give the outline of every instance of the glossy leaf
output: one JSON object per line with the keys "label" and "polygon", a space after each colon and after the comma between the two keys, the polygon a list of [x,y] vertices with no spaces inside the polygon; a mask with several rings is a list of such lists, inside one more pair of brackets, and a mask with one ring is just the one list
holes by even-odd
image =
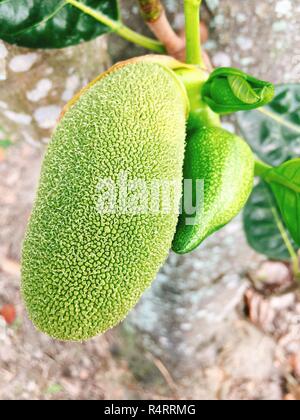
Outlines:
{"label": "glossy leaf", "polygon": [[[0,0],[0,38],[9,43],[31,48],[61,48],[73,45],[96,38],[98,36],[110,31],[109,28],[101,24],[91,17],[86,15],[63,0]],[[117,21],[119,13],[117,0],[81,0],[81,2],[102,13]]]}
{"label": "glossy leaf", "polygon": [[204,85],[202,89],[202,96],[204,100],[214,112],[221,114],[226,114],[236,112],[243,110],[251,110],[262,106],[270,102],[274,95],[274,86],[272,83],[260,80],[253,77],[236,68],[221,67],[213,71]]}
{"label": "glossy leaf", "polygon": [[275,96],[274,100],[267,106],[260,110],[242,112],[237,114],[237,121],[243,135],[259,158],[270,165],[277,166],[286,161],[300,156],[300,84],[290,84],[288,85],[281,85],[276,87]]}
{"label": "glossy leaf", "polygon": [[258,102],[260,98],[259,96],[246,80],[242,77],[238,76],[229,76],[228,78],[228,82],[231,89],[233,93],[238,99],[247,104],[253,104]]}
{"label": "glossy leaf", "polygon": [[291,246],[295,249],[297,249],[296,245],[293,242],[286,230],[277,207],[272,193],[267,185],[262,181],[254,188],[243,214],[244,227],[247,239],[251,247],[259,253],[263,254],[270,258],[270,259],[287,261],[290,260],[290,255],[284,237],[289,241]]}
{"label": "glossy leaf", "polygon": [[[286,161],[298,157],[300,153],[300,83],[276,86],[274,99],[269,105],[260,110],[238,113],[237,120],[244,137],[248,142],[258,157],[270,165],[277,167]],[[279,208],[283,213],[284,220],[299,244],[299,237],[293,226],[299,222],[299,211],[295,205],[296,201],[293,191],[283,191],[283,187],[271,182],[271,190],[264,186],[255,188],[244,212],[245,229],[249,243],[255,250],[268,256],[273,259],[289,259],[289,254],[282,238],[272,215],[276,209],[277,218],[282,225],[284,236],[291,237],[279,212]],[[279,169],[274,169],[275,172],[285,171],[285,164]],[[287,196],[288,200],[283,202],[280,196]],[[292,246],[297,250],[297,246],[293,241]],[[275,201],[275,196],[278,203],[278,206]],[[257,213],[260,217],[257,221]],[[275,195],[271,193],[272,189]]]}
{"label": "glossy leaf", "polygon": [[268,179],[272,179],[279,175],[282,179],[282,183],[271,181],[270,186],[277,202],[282,217],[293,239],[299,247],[300,245],[300,159],[295,159],[289,161],[278,167],[271,170],[268,174]]}

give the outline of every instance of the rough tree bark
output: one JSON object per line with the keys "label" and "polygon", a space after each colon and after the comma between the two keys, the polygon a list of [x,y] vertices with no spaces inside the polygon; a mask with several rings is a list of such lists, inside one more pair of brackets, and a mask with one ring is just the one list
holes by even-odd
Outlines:
{"label": "rough tree bark", "polygon": [[[0,249],[5,248],[3,252],[12,259],[19,259],[22,240],[26,223],[31,210],[33,195],[33,189],[37,179],[41,157],[44,151],[44,144],[48,142],[62,107],[81,87],[94,78],[109,66],[110,59],[107,53],[107,41],[104,36],[94,41],[66,49],[45,51],[20,48],[6,44],[0,40],[0,139],[9,139],[18,144],[18,148],[13,152],[16,156],[16,165],[13,172],[9,178],[1,181],[5,185],[2,190],[0,228]],[[18,206],[11,206],[16,192],[14,185],[19,175],[23,181],[23,186],[18,199]],[[20,168],[17,157],[19,153],[23,156],[24,162]],[[0,165],[0,173],[5,171],[5,159]],[[33,161],[30,165],[26,164],[26,159]]]}
{"label": "rough tree bark", "polygon": [[94,41],[78,46],[60,50],[30,50],[8,45],[0,40],[0,126],[3,136],[7,134],[14,140],[25,140],[31,143],[47,142],[63,105],[84,85],[103,71],[109,63],[105,36]]}

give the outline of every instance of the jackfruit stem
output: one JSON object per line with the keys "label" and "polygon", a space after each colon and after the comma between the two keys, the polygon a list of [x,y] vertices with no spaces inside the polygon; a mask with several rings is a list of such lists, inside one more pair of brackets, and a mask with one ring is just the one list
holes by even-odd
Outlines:
{"label": "jackfruit stem", "polygon": [[208,71],[205,70],[196,66],[186,65],[186,67],[182,67],[174,68],[173,70],[184,86],[188,96],[190,112],[190,118],[192,117],[202,124],[208,126],[221,127],[220,119],[219,115],[214,113],[209,107],[203,100],[201,92],[203,85],[206,81],[208,77]]}
{"label": "jackfruit stem", "polygon": [[112,19],[100,12],[93,9],[77,0],[65,0],[67,3],[80,10],[84,13],[94,18],[94,19],[110,28],[111,30],[126,40],[130,42],[134,43],[154,52],[159,53],[165,53],[166,51],[164,45],[160,42],[152,39],[148,37],[142,35],[132,30],[125,25],[120,21],[116,21]]}
{"label": "jackfruit stem", "polygon": [[186,62],[189,64],[200,65],[201,67],[205,67],[202,55],[201,46],[200,20],[200,11],[202,0],[184,0],[184,10],[186,25]]}
{"label": "jackfruit stem", "polygon": [[178,76],[183,83],[187,91],[190,103],[191,111],[196,110],[206,105],[203,102],[201,93],[202,87],[206,81],[208,77],[208,73],[203,70],[193,66],[192,68],[180,68],[175,70],[176,75]]}

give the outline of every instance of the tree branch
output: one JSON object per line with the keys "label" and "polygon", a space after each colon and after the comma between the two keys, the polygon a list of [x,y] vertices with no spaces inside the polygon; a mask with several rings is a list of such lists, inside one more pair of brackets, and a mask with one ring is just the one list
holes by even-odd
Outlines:
{"label": "tree branch", "polygon": [[185,42],[175,32],[171,26],[168,20],[166,15],[165,10],[160,0],[137,0],[140,6],[141,14],[143,18],[147,24],[149,28],[156,37],[165,47],[169,55],[173,56],[177,58],[180,53],[184,50],[185,46]]}
{"label": "tree branch", "polygon": [[80,1],[74,0],[65,0],[65,2],[80,10],[84,13],[92,17],[96,20],[105,25],[121,37],[127,40],[157,53],[165,53],[165,48],[159,41],[153,40],[134,31],[129,28],[121,22],[116,21],[105,15],[99,11],[93,9],[88,6]]}
{"label": "tree branch", "polygon": [[[141,14],[149,28],[156,37],[165,47],[168,54],[181,61],[184,62],[186,58],[186,45],[185,36],[179,35],[174,31],[169,22],[164,8],[160,0],[137,0],[140,6]],[[212,70],[212,66],[209,58],[203,50],[203,58],[205,65],[208,70]],[[201,32],[204,31],[204,38],[205,40],[207,35],[205,32],[207,31],[205,27],[201,27]]]}
{"label": "tree branch", "polygon": [[138,0],[139,2],[141,12],[143,19],[147,22],[155,22],[161,15],[164,10],[160,0]]}

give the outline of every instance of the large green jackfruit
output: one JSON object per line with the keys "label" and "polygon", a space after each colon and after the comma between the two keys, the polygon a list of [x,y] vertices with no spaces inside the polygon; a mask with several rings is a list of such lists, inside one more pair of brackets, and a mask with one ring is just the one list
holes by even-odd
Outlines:
{"label": "large green jackfruit", "polygon": [[174,191],[179,207],[183,166],[187,104],[184,89],[172,71],[157,63],[139,61],[125,63],[116,67],[85,89],[67,109],[54,134],[44,161],[37,197],[24,241],[22,263],[22,293],[31,319],[38,329],[57,339],[68,340],[86,340],[118,324],[135,305],[143,292],[151,283],[168,254],[176,228],[178,214],[171,210],[167,213],[160,205],[159,212],[121,213],[99,212],[99,180],[112,180],[118,185],[121,173],[125,171],[129,180],[142,180],[149,184],[156,180],[174,181]]}

